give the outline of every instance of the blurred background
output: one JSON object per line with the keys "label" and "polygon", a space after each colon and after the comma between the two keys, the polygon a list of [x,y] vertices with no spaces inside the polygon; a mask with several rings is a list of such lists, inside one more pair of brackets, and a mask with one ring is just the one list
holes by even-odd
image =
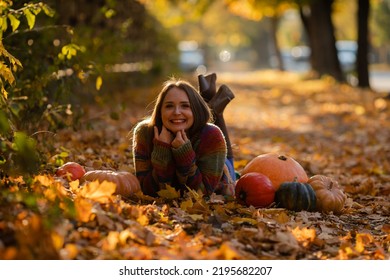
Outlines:
{"label": "blurred background", "polygon": [[[384,92],[390,92],[390,0],[211,0],[94,0],[7,1],[1,1],[0,31],[2,67],[0,73],[2,90],[0,119],[3,124],[1,130],[5,134],[11,131],[6,121],[11,122],[12,131],[23,130],[36,131],[39,126],[49,129],[67,126],[66,118],[74,112],[80,101],[104,103],[115,93],[133,95],[136,88],[157,84],[171,76],[187,77],[195,79],[197,75],[213,72],[244,72],[265,69],[299,72],[312,78],[330,77],[341,83],[347,83],[355,87],[372,89]],[[133,102],[145,96],[134,96]]]}

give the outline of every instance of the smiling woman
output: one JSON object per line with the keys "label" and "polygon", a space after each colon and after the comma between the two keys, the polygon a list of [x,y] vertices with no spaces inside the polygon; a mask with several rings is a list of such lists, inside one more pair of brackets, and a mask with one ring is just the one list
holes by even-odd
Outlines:
{"label": "smiling woman", "polygon": [[167,184],[179,190],[186,190],[186,186],[192,189],[199,190],[208,195],[214,192],[230,195],[234,195],[234,182],[228,168],[226,140],[220,128],[212,123],[212,114],[206,102],[194,87],[186,81],[172,79],[166,82],[156,99],[155,105],[151,116],[137,124],[133,130],[133,149],[134,163],[136,175],[140,182],[142,190],[145,194],[156,196],[159,190],[164,189]]}

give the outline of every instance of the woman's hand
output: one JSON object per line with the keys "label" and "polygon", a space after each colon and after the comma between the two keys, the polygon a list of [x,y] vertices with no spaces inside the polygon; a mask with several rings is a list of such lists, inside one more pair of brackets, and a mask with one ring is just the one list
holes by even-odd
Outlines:
{"label": "woman's hand", "polygon": [[160,134],[157,127],[158,126],[154,126],[154,135],[155,139],[156,139],[162,142],[169,144],[173,141],[174,138],[171,132],[166,129],[165,126],[162,126],[162,129]]}
{"label": "woman's hand", "polygon": [[187,135],[186,134],[184,130],[181,130],[176,133],[176,136],[171,143],[171,144],[173,148],[177,148],[181,146],[188,141]]}

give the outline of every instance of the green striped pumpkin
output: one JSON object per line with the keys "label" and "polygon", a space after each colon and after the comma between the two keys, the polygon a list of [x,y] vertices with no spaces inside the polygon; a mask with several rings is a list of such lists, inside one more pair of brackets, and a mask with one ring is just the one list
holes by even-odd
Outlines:
{"label": "green striped pumpkin", "polygon": [[275,192],[275,202],[278,207],[285,208],[289,210],[298,211],[306,210],[307,211],[316,211],[316,195],[314,190],[309,183],[302,183],[294,181],[295,182],[285,182],[281,184],[279,189]]}

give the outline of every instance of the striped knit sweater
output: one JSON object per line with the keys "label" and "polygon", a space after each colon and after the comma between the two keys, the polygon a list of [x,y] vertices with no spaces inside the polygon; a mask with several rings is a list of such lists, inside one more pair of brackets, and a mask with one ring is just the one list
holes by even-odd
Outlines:
{"label": "striped knit sweater", "polygon": [[166,184],[181,190],[186,189],[186,186],[196,190],[200,189],[203,193],[208,195],[214,192],[230,195],[234,195],[234,183],[231,178],[225,163],[226,157],[226,143],[223,134],[219,128],[213,124],[208,124],[203,128],[201,132],[194,136],[182,146],[176,149],[169,144],[154,139],[153,129],[149,127],[147,122],[145,121],[138,124],[134,129],[133,142],[133,152],[135,171],[136,175],[140,182],[142,190],[145,194],[156,196],[158,191],[164,188]]}

